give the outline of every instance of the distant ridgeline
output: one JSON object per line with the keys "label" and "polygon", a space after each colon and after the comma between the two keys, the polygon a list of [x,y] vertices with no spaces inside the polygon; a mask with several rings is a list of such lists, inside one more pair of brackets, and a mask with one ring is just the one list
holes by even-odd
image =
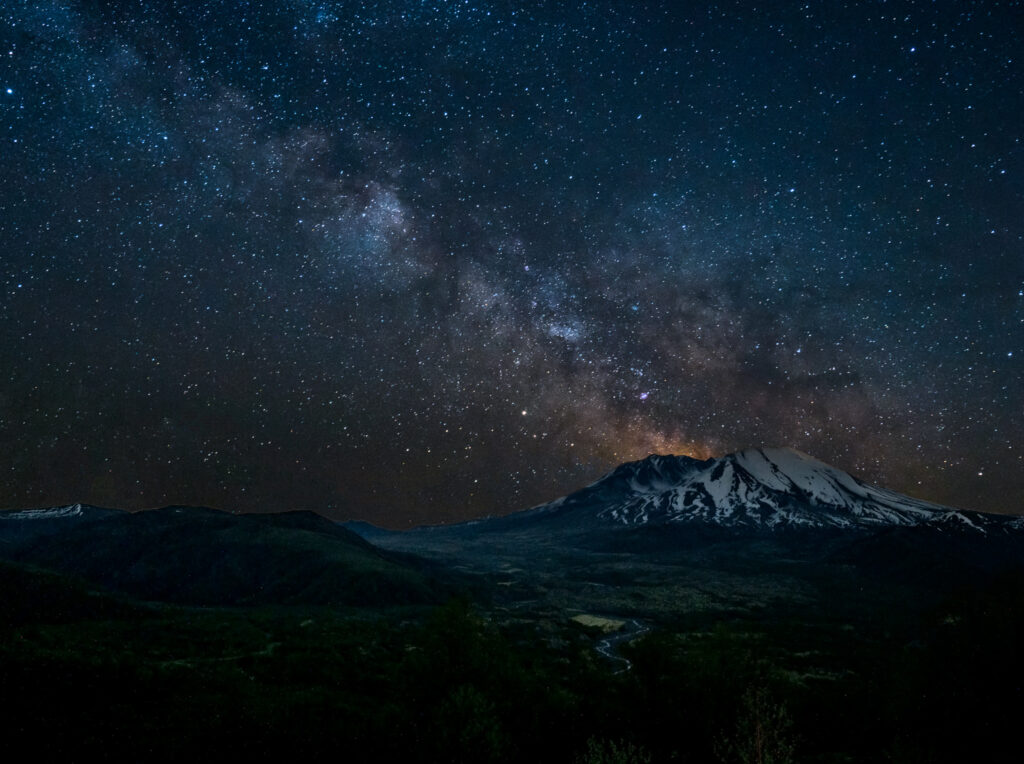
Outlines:
{"label": "distant ridgeline", "polygon": [[351,531],[310,511],[240,515],[205,508],[173,507],[133,513],[78,504],[64,507],[0,512],[0,559],[30,564],[81,577],[97,585],[138,598],[177,603],[212,605],[287,603],[367,605],[438,602],[450,594],[438,573],[426,569],[420,560],[380,550]]}

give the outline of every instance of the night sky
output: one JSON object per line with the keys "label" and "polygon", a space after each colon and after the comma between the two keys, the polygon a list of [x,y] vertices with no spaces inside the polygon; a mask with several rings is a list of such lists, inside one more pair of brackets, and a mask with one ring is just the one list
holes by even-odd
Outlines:
{"label": "night sky", "polygon": [[759,445],[791,445],[861,477],[932,501],[988,511],[1024,512],[1024,7],[1018,2],[681,3],[563,2],[79,2],[7,0],[0,16],[0,507],[25,507],[81,501],[130,509],[186,502],[239,511],[302,508],[399,527],[503,513],[555,498],[651,451],[707,457]]}

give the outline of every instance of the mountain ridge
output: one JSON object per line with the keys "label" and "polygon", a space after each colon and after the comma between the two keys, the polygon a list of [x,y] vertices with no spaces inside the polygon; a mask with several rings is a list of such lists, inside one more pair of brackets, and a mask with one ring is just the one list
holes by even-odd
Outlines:
{"label": "mountain ridge", "polygon": [[236,514],[205,507],[171,506],[134,513],[74,503],[67,506],[0,512],[0,560],[31,565],[81,578],[100,588],[145,600],[207,606],[267,604],[388,605],[438,602],[447,597],[447,577],[417,558],[381,549],[352,531],[312,511]]}

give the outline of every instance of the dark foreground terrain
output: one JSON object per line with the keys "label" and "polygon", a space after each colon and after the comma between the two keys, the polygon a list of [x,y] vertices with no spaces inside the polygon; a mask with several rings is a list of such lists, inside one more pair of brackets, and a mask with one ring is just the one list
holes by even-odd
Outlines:
{"label": "dark foreground terrain", "polygon": [[597,653],[600,635],[567,619],[538,626],[498,627],[488,611],[457,599],[440,606],[384,610],[307,607],[196,608],[139,603],[97,593],[54,574],[7,565],[0,567],[4,619],[0,637],[0,723],[7,746],[27,745],[40,758],[127,760],[198,758],[382,761],[995,761],[1016,742],[1024,670],[1018,641],[1024,622],[1024,583],[1011,579],[951,600],[891,632],[882,613],[870,630],[845,623],[790,621],[786,617],[722,621],[709,630],[652,630],[618,647],[630,668]]}
{"label": "dark foreground terrain", "polygon": [[[514,528],[495,533],[474,527],[399,536],[363,531],[395,549],[390,552],[303,513],[253,519],[179,508],[146,516],[86,513],[64,526],[2,525],[6,562],[0,563],[0,733],[9,751],[23,747],[42,759],[162,760],[183,759],[475,762],[647,762],[1016,761],[1017,724],[1024,709],[1024,662],[1018,640],[1024,629],[1024,575],[1007,565],[991,570],[946,548],[955,577],[914,573],[941,545],[914,557],[919,538],[868,545],[839,535],[810,547],[808,537],[730,534],[695,536],[569,534]],[[286,562],[290,574],[284,583],[255,587],[246,584],[246,565],[258,581]],[[121,528],[123,543],[103,545],[89,539],[107,537]],[[364,582],[387,581],[366,594]],[[414,546],[433,561],[408,554]]]}

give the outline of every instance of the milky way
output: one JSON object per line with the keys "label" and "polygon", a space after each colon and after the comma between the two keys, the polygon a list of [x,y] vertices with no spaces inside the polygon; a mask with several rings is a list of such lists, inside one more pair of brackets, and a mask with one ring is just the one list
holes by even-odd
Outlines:
{"label": "milky way", "polygon": [[1024,511],[1024,173],[1020,127],[1024,106],[1019,3],[735,3],[205,2],[16,2],[0,9],[0,506],[25,506],[78,501],[133,508],[188,502],[242,511],[301,507],[398,526],[507,512],[556,497],[623,461],[661,451],[706,456],[764,444],[791,445],[867,479],[932,501],[992,511]]}

